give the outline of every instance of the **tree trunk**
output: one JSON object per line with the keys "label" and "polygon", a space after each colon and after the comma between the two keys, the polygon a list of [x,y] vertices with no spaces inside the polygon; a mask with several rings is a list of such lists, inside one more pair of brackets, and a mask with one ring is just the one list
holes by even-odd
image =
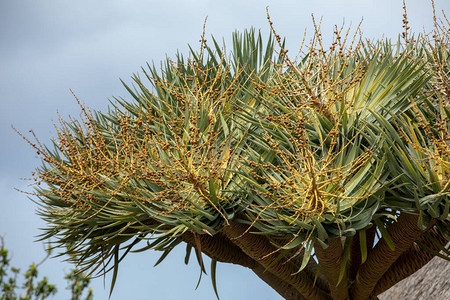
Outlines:
{"label": "tree trunk", "polygon": [[351,296],[353,300],[364,300],[368,299],[378,281],[389,268],[397,259],[400,255],[410,247],[412,243],[422,235],[424,231],[417,226],[418,216],[404,213],[400,215],[397,221],[388,227],[388,232],[395,245],[395,249],[391,250],[384,238],[379,241],[368,257],[365,263],[361,265],[356,277],[355,283],[351,291]]}
{"label": "tree trunk", "polygon": [[[421,248],[415,243],[397,259],[378,282],[374,289],[373,294],[377,295],[387,290],[397,283],[413,274],[427,264],[435,255]],[[445,246],[447,241],[438,231],[435,226],[427,232],[431,237],[424,236],[419,240],[432,249],[439,252],[439,248],[431,241],[430,237],[436,240],[440,245]],[[441,263],[446,263],[443,259]]]}
{"label": "tree trunk", "polygon": [[339,283],[338,282],[341,266],[341,261],[343,253],[343,249],[342,242],[340,237],[333,238],[328,238],[328,248],[324,249],[317,241],[314,246],[316,256],[319,262],[321,269],[324,273],[328,280],[330,291],[332,296],[334,300],[345,300],[349,299],[347,280],[346,273]]}
{"label": "tree trunk", "polygon": [[297,290],[287,283],[267,271],[257,262],[247,255],[237,246],[227,239],[225,235],[221,233],[219,233],[213,236],[206,235],[198,235],[199,246],[195,240],[194,233],[186,232],[181,238],[181,239],[195,248],[200,247],[200,251],[211,258],[220,262],[237,264],[249,268],[259,277],[281,295],[284,299],[291,300],[306,300]]}
{"label": "tree trunk", "polygon": [[[360,241],[360,235],[356,234],[353,238],[351,245],[348,276],[349,280],[354,281],[357,273],[362,263],[362,259]],[[366,229],[366,241],[365,241],[367,249],[367,256],[373,248],[373,244],[375,239],[376,230],[376,226],[374,223],[370,228]]]}
{"label": "tree trunk", "polygon": [[446,261],[438,257],[434,257],[428,264],[409,277],[399,282],[389,289],[378,296],[379,300],[415,299],[413,300],[439,300],[450,299],[450,283],[449,279],[450,269],[450,262]]}
{"label": "tree trunk", "polygon": [[262,235],[256,235],[247,232],[248,226],[237,222],[231,222],[230,225],[225,226],[222,230],[231,241],[240,247],[242,251],[257,261],[270,272],[282,280],[288,283],[294,287],[308,300],[321,299],[332,299],[329,295],[314,285],[312,279],[304,272],[298,272],[298,267],[291,262],[281,260],[275,263],[276,254],[276,248]]}

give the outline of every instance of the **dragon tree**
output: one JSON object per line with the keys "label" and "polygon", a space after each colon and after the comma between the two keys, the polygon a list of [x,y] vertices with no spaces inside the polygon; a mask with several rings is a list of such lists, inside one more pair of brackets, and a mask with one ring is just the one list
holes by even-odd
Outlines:
{"label": "dragon tree", "polygon": [[449,46],[450,24],[447,19],[436,20],[433,32],[412,35],[405,15],[403,33],[396,42],[364,40],[358,30],[335,27],[331,44],[324,45],[319,24],[313,21],[315,31],[311,40],[304,39],[299,53],[290,55],[268,16],[271,31],[264,41],[260,32],[253,30],[233,34],[231,53],[212,37],[207,42],[204,30],[199,49],[164,62],[160,70],[149,64],[125,86],[130,98],[114,98],[107,112],[92,111],[79,101],[81,112],[78,119],[62,120],[55,126],[57,135],[49,147],[23,136],[36,150],[43,163],[34,173],[36,183],[35,200],[40,206],[39,213],[47,224],[41,239],[53,238],[52,246],[82,269],[94,275],[113,270],[113,287],[119,264],[126,255],[136,251],[156,250],[162,252],[161,261],[176,247],[186,246],[186,263],[193,254],[200,267],[204,270],[203,254],[211,258],[212,279],[216,294],[215,270],[217,262],[237,264],[250,269],[285,299],[372,299],[421,268],[436,255],[449,261],[450,155],[450,50]]}

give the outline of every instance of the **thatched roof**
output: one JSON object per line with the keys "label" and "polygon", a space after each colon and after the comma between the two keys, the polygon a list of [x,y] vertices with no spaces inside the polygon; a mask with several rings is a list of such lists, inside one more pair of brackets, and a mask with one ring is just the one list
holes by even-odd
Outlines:
{"label": "thatched roof", "polygon": [[385,292],[379,295],[379,299],[382,300],[412,299],[419,300],[423,299],[430,300],[441,300],[450,299],[450,262],[440,258],[436,257],[428,263],[428,264],[408,278],[400,282]]}

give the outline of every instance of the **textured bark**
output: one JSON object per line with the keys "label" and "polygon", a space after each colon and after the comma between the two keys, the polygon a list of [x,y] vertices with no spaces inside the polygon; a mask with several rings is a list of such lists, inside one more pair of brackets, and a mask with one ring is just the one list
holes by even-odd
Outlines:
{"label": "textured bark", "polygon": [[[351,281],[355,280],[357,272],[358,272],[359,268],[362,263],[361,249],[360,244],[360,237],[357,233],[353,238],[351,245],[349,263],[348,279]],[[367,255],[370,253],[373,247],[376,231],[376,226],[374,225],[366,230],[366,235]]]}
{"label": "textured bark", "polygon": [[[313,279],[317,276],[315,280],[315,286],[319,287],[322,290],[328,293],[330,292],[329,288],[328,281],[322,270],[320,269],[318,265],[314,259],[310,259],[304,269],[304,272],[307,273],[310,278]],[[288,258],[298,267],[300,267],[302,263],[304,253],[303,249],[297,256],[293,258]],[[293,255],[295,252],[291,254]],[[315,273],[320,272],[317,274]]]}
{"label": "textured bark", "polygon": [[275,290],[286,300],[308,300],[294,288],[288,283],[282,280],[266,270],[264,267],[259,264],[257,264],[252,270],[255,274]]}
{"label": "textured bark", "polygon": [[[257,262],[243,252],[239,247],[235,245],[222,233],[219,233],[213,236],[205,235],[198,235],[201,251],[211,258],[220,262],[236,264],[249,268],[259,277],[281,295],[284,299],[291,300],[307,300],[299,292],[288,283],[280,279],[269,272]],[[180,238],[184,241],[197,249],[197,244],[194,236],[191,232],[187,232]]]}
{"label": "textured bark", "polygon": [[318,299],[332,299],[329,295],[316,286],[313,285],[313,282],[309,276],[304,272],[300,272],[294,275],[298,271],[298,267],[294,263],[283,261],[274,262],[276,255],[269,255],[277,250],[264,236],[253,234],[246,232],[249,226],[231,221],[230,225],[224,227],[222,230],[231,241],[242,249],[242,251],[258,262],[271,273],[294,287],[302,294],[304,298],[311,300]]}
{"label": "textured bark", "polygon": [[412,244],[416,240],[425,232],[417,226],[418,216],[409,214],[401,214],[396,223],[392,224],[388,229],[388,232],[395,245],[395,250],[391,250],[385,240],[386,239],[381,239],[374,248],[368,257],[365,263],[361,265],[356,277],[355,283],[351,291],[351,296],[353,300],[364,300],[368,299],[378,281],[403,252],[407,250]]}
{"label": "textured bark", "polygon": [[324,273],[328,280],[329,284],[329,288],[332,296],[334,300],[345,300],[349,299],[348,287],[347,282],[347,278],[346,274],[338,285],[341,265],[341,260],[343,253],[343,248],[340,236],[335,238],[328,238],[328,248],[324,249],[320,244],[316,242],[314,246],[316,256],[319,262],[321,269]]}
{"label": "textured bark", "polygon": [[[319,267],[317,263],[314,259],[310,259],[307,264],[303,270],[310,278],[315,280],[315,285],[324,291],[328,293],[330,292],[327,279]],[[298,248],[293,248],[286,256],[290,262],[291,260],[299,269],[302,264],[305,251],[304,248],[299,251],[298,252]],[[280,246],[286,244],[286,239],[282,239],[275,237],[268,237],[270,242]],[[289,241],[290,239],[293,237],[289,237]]]}
{"label": "textured bark", "polygon": [[[200,242],[201,252],[202,252],[211,258],[216,260],[220,262],[236,264],[253,269],[257,263],[254,260],[244,253],[243,253],[241,249],[232,243],[222,234],[218,233],[217,235],[211,236],[204,234],[198,236]],[[184,241],[196,248],[197,247],[193,233],[187,232],[180,238]]]}
{"label": "textured bark", "polygon": [[381,300],[413,299],[416,300],[439,300],[450,299],[450,282],[449,278],[450,270],[450,262],[446,261],[439,257],[435,257],[426,265],[418,271],[409,277],[399,282],[388,290],[377,296]]}
{"label": "textured bark", "polygon": [[[422,249],[414,242],[413,245],[398,258],[386,272],[374,288],[373,294],[377,295],[387,290],[395,284],[416,272],[429,262],[434,256],[434,255],[427,251]],[[448,241],[440,234],[438,230],[434,227],[427,232],[441,244],[439,245],[445,246]],[[419,240],[432,249],[439,252],[439,247],[435,246],[429,238],[424,236]],[[446,263],[443,259],[441,263]]]}

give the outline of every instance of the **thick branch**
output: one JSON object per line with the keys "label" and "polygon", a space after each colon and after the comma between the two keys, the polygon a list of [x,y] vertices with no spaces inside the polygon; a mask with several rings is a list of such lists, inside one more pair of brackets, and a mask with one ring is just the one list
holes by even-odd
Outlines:
{"label": "thick branch", "polygon": [[[222,234],[218,233],[217,235],[211,236],[204,234],[198,236],[200,243],[201,251],[205,254],[211,258],[216,260],[220,262],[229,263],[240,265],[251,269],[254,268],[257,263],[251,258],[244,253],[243,253],[241,249],[232,243]],[[187,232],[180,238],[184,241],[196,248],[197,247],[193,233]]]}
{"label": "thick branch", "polygon": [[389,268],[397,259],[400,255],[410,247],[412,243],[422,235],[424,231],[417,226],[418,216],[404,213],[398,218],[397,222],[388,227],[388,232],[395,245],[395,250],[391,250],[384,238],[379,241],[370,254],[364,264],[362,264],[357,274],[355,283],[351,292],[351,296],[353,300],[364,300],[368,299],[378,281]]}
{"label": "thick branch", "polygon": [[261,265],[257,263],[255,267],[251,269],[255,274],[275,290],[286,300],[308,300],[293,287],[288,283],[279,278],[268,271]]}
{"label": "thick branch", "polygon": [[[317,263],[314,259],[310,259],[306,265],[303,270],[310,278],[315,280],[315,285],[324,291],[328,293],[330,292],[327,279],[319,267]],[[303,262],[303,257],[305,253],[305,249],[303,247],[299,252],[298,248],[292,248],[286,256],[288,260],[292,262],[299,268],[300,268]],[[273,244],[278,245],[284,245],[286,242],[286,238],[282,238],[270,236],[268,236],[269,241]],[[290,240],[292,237],[287,238]]]}
{"label": "thick branch", "polygon": [[[398,258],[386,272],[374,288],[373,295],[378,295],[387,290],[395,284],[416,272],[431,260],[434,256],[433,254],[421,248],[414,242],[413,245]],[[448,241],[441,235],[436,227],[434,227],[428,231],[431,237],[437,240],[441,246],[445,246]],[[429,237],[424,236],[419,240],[435,251],[439,251],[439,248],[433,243]]]}
{"label": "thick branch", "polygon": [[[291,300],[306,300],[299,292],[288,283],[280,279],[269,272],[268,272],[257,262],[244,253],[240,248],[227,239],[225,235],[221,233],[219,233],[213,236],[205,235],[199,235],[200,247],[202,252],[211,258],[220,262],[236,264],[249,268],[259,277],[281,295],[284,299]],[[187,232],[180,238],[184,241],[194,247],[197,247],[194,236],[191,232]]]}
{"label": "thick branch", "polygon": [[296,288],[305,298],[310,300],[319,299],[331,299],[330,296],[316,286],[313,285],[313,282],[305,272],[300,272],[295,274],[298,270],[295,264],[281,260],[275,263],[276,255],[271,255],[271,253],[275,253],[276,249],[264,236],[252,234],[247,232],[248,226],[235,222],[231,222],[230,225],[224,227],[222,230],[230,240],[241,248],[243,252],[257,261],[272,274]]}
{"label": "thick branch", "polygon": [[[360,235],[356,234],[353,238],[351,244],[349,264],[349,272],[348,277],[351,281],[355,280],[357,272],[359,268],[362,263],[362,259],[360,241]],[[376,226],[374,225],[366,230],[366,241],[365,241],[367,249],[367,255],[372,251],[373,245],[376,232]]]}
{"label": "thick branch", "polygon": [[344,276],[342,280],[338,284],[339,274],[340,276],[341,261],[343,254],[343,248],[340,236],[333,238],[328,238],[328,248],[324,249],[317,241],[314,246],[316,256],[319,262],[320,266],[328,280],[329,284],[330,291],[333,299],[338,300],[345,299],[343,300],[349,299],[347,280],[347,276]]}
{"label": "thick branch", "polygon": [[[324,291],[328,293],[330,292],[328,284],[328,281],[322,270],[320,269],[318,265],[314,259],[310,259],[304,269],[305,273],[307,273],[309,277],[313,279],[317,276],[315,280],[315,285],[317,286]],[[303,260],[304,250],[302,250],[293,259],[289,258],[299,269],[301,265]],[[316,273],[319,272],[318,274]]]}

